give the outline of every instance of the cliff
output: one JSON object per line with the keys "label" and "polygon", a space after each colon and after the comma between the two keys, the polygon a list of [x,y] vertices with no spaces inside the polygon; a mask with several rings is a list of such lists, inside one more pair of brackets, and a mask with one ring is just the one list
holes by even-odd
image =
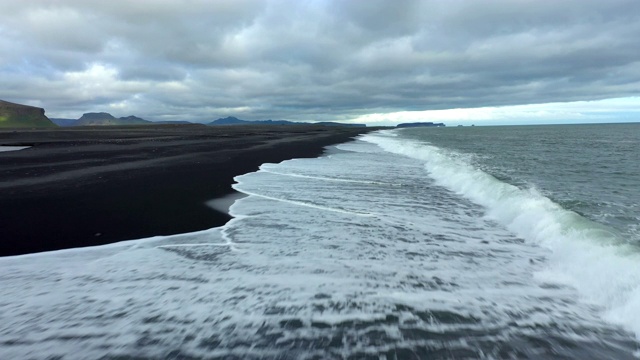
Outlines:
{"label": "cliff", "polygon": [[11,128],[52,127],[56,127],[58,126],[45,116],[45,110],[41,108],[13,103],[0,100],[0,128]]}

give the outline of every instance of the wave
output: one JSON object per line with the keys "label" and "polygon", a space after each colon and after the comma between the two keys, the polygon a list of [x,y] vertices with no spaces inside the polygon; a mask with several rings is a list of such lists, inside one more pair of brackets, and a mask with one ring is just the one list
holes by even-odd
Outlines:
{"label": "wave", "polygon": [[553,250],[546,269],[535,274],[537,280],[564,284],[576,288],[582,296],[581,300],[598,306],[602,319],[621,325],[634,332],[640,339],[640,252],[622,238],[616,230],[594,222],[564,208],[543,195],[533,187],[522,189],[497,179],[491,175],[472,166],[461,154],[434,146],[426,142],[403,138],[392,131],[382,131],[362,136],[361,140],[375,144],[386,151],[406,156],[423,161],[428,174],[440,185],[484,207],[488,218],[496,221],[524,240]]}

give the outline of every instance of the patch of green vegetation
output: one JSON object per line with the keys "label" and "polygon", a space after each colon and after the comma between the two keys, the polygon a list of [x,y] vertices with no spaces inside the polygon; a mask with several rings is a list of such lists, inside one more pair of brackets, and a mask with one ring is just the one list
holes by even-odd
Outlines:
{"label": "patch of green vegetation", "polygon": [[21,114],[19,113],[12,113],[11,109],[2,109],[0,112],[0,128],[13,128],[36,127],[56,127],[56,125],[52,122],[45,116],[40,114],[34,113]]}

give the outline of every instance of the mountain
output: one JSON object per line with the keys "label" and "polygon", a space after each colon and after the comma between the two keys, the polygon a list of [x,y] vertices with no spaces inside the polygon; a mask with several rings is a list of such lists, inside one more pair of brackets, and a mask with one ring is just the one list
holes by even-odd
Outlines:
{"label": "mountain", "polygon": [[58,126],[43,114],[45,114],[45,110],[41,108],[13,103],[0,100],[0,128],[36,127],[56,127]]}
{"label": "mountain", "polygon": [[283,120],[241,120],[235,117],[231,117],[221,118],[207,124],[208,125],[216,126],[219,125],[311,125],[334,126],[361,127],[366,127],[366,124],[346,124],[334,122],[322,122],[314,123],[302,122],[298,122]]}
{"label": "mountain", "polygon": [[283,120],[258,120],[252,121],[246,120],[242,120],[229,116],[231,117],[221,118],[207,124],[208,125],[257,125],[255,124],[262,125],[284,125],[301,124],[295,122]]}
{"label": "mountain", "polygon": [[127,123],[134,124],[141,124],[152,123],[152,122],[141,118],[136,116],[129,116],[125,117],[120,117],[119,120]]}
{"label": "mountain", "polygon": [[241,120],[240,120],[234,117],[228,117],[224,118],[220,118],[207,124],[208,125],[234,125],[245,124],[248,122]]}
{"label": "mountain", "polygon": [[[145,120],[136,116],[132,116],[117,118],[113,117],[110,113],[86,113],[79,119],[57,118],[51,118],[52,121],[59,126],[65,127],[78,126],[97,126],[120,125],[142,125],[146,124],[150,125],[161,124],[193,124],[192,122],[186,121],[158,121],[154,122]],[[80,122],[81,118],[83,122]]]}
{"label": "mountain", "polygon": [[77,119],[59,118],[50,118],[51,121],[57,125],[63,127],[75,126]]}
{"label": "mountain", "polygon": [[77,120],[74,126],[101,126],[124,125],[136,125],[153,124],[152,122],[135,116],[132,116],[117,118],[108,113],[102,112],[97,113],[86,113],[82,115],[82,117]]}
{"label": "mountain", "polygon": [[170,120],[169,120],[167,121],[156,121],[152,123],[155,124],[183,124],[181,125],[188,124],[202,125],[204,124],[199,124],[193,123],[189,121]]}
{"label": "mountain", "polygon": [[399,124],[396,126],[397,128],[418,127],[443,127],[446,125],[443,123],[423,122],[416,122],[412,123],[403,123]]}

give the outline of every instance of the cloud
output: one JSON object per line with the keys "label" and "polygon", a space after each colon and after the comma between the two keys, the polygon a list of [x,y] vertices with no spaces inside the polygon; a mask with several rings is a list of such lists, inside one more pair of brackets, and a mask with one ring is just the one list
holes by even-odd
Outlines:
{"label": "cloud", "polygon": [[640,83],[640,2],[632,0],[572,0],[556,2],[526,0],[450,1],[317,1],[157,0],[92,2],[77,0],[6,0],[0,3],[0,99],[44,106],[51,116],[78,117],[82,112],[120,109],[118,115],[134,114],[156,120],[177,118],[204,121],[230,114],[249,119],[282,118],[297,120],[349,120],[365,115],[414,111],[495,107],[517,105],[596,100],[637,96]]}
{"label": "cloud", "polygon": [[585,101],[558,103],[534,104],[494,107],[468,108],[461,108],[441,110],[408,111],[366,114],[347,121],[353,123],[367,123],[372,125],[387,126],[405,122],[443,122],[449,125],[500,125],[523,124],[586,123],[621,122],[637,122],[640,118],[640,98],[634,97],[590,101]]}

